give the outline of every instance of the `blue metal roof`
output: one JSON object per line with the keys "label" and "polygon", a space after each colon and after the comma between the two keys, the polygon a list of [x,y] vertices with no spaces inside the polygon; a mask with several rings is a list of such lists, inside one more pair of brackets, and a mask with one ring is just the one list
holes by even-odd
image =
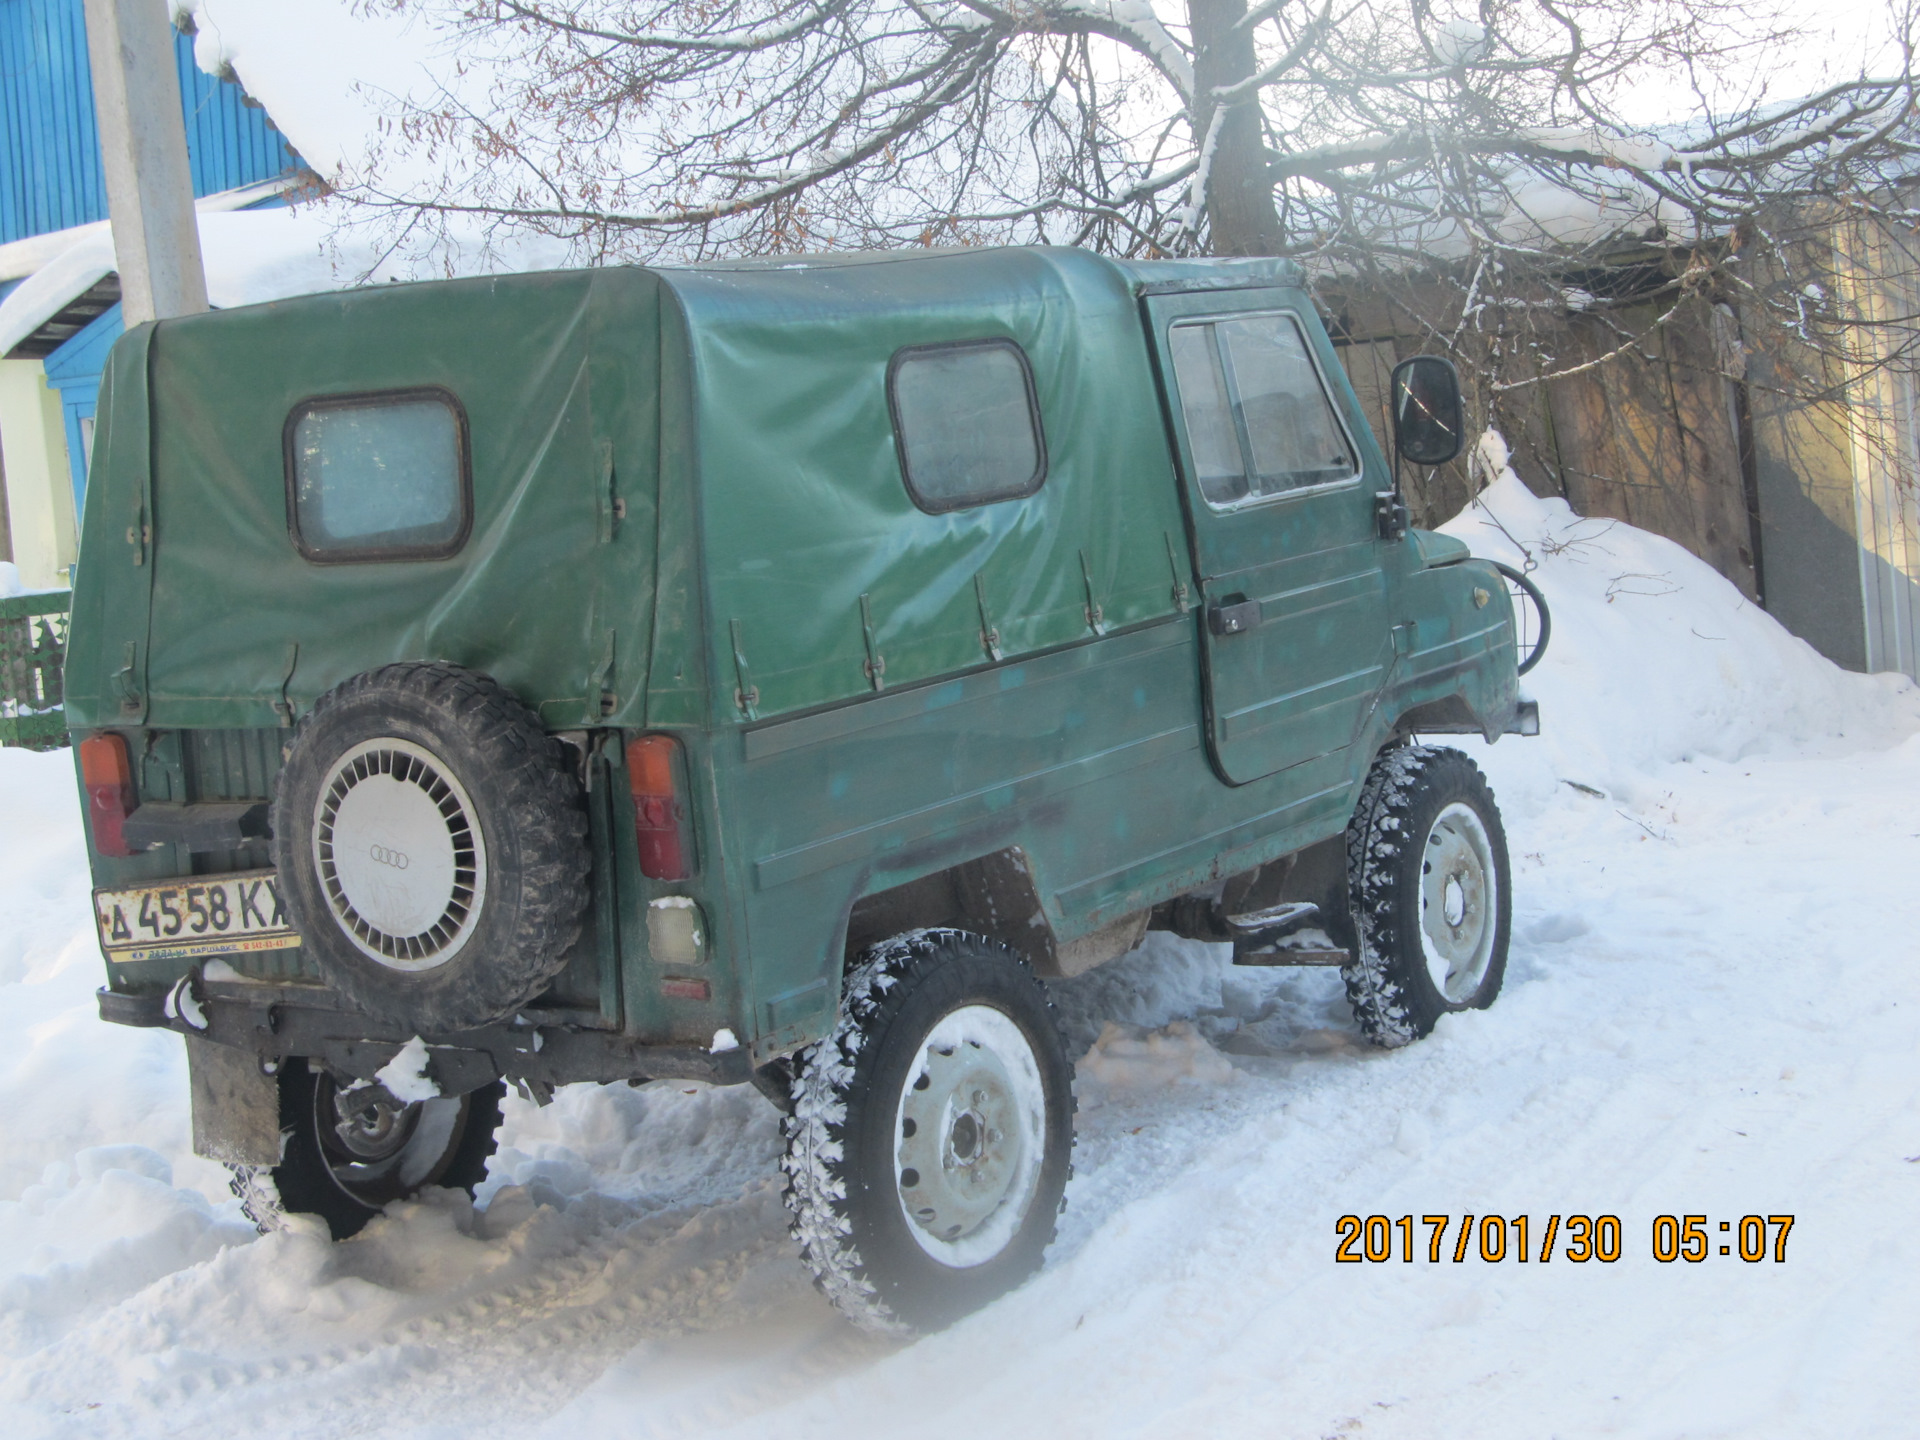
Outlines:
{"label": "blue metal roof", "polygon": [[[82,0],[0,0],[0,243],[105,219],[108,213],[97,138]],[[280,177],[298,168],[298,158],[260,109],[246,105],[239,87],[202,73],[193,62],[191,38],[175,33],[175,50],[195,193],[202,196]]]}

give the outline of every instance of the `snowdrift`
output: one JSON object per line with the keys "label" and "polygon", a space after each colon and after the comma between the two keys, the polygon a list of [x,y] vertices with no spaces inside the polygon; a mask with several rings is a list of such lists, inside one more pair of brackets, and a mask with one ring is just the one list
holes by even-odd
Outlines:
{"label": "snowdrift", "polygon": [[[1171,1426],[1170,1433],[1346,1434],[1366,1414],[1366,1434],[1761,1433],[1696,1405],[1698,1359],[1718,1357],[1713,1399],[1762,1415],[1781,1385],[1826,1410],[1780,1411],[1779,1434],[1886,1433],[1887,1356],[1920,1330],[1886,1234],[1920,1140],[1912,969],[1903,923],[1867,899],[1920,861],[1904,799],[1920,779],[1920,693],[1904,678],[1841,673],[1675,544],[1527,493],[1492,436],[1482,447],[1500,478],[1445,528],[1483,555],[1532,570],[1554,611],[1551,653],[1522,684],[1542,705],[1542,736],[1467,744],[1495,782],[1516,856],[1515,954],[1502,1003],[1391,1055],[1359,1041],[1332,973],[1233,970],[1223,950],[1154,935],[1140,953],[1056,989],[1083,1078],[1078,1169],[1052,1266],[1025,1290],[959,1328],[898,1353],[850,1336],[808,1290],[783,1231],[775,1112],[747,1087],[570,1087],[544,1110],[509,1098],[499,1153],[477,1203],[439,1191],[333,1246],[307,1225],[256,1238],[214,1166],[190,1154],[184,1062],[177,1037],[99,1024],[92,995],[101,978],[70,754],[0,753],[0,1429],[13,1435],[174,1433],[392,1436],[528,1430],[632,1434],[642,1415],[708,1433],[866,1433],[964,1404],[1009,1435]],[[1830,1195],[1827,1249],[1773,1277],[1691,1278],[1640,1261],[1603,1272],[1331,1271],[1321,1222],[1344,1210],[1616,1205],[1791,1207],[1803,1173]],[[1701,1295],[1734,1314],[1804,1326],[1740,1350],[1699,1325]],[[1668,1398],[1622,1423],[1613,1362]],[[1794,1132],[1728,1179],[1708,1154]],[[1878,1189],[1846,1178],[1891,1154]],[[1335,1334],[1379,1343],[1329,1349]]]}
{"label": "snowdrift", "polygon": [[1670,540],[1620,522],[1579,517],[1564,500],[1536,498],[1510,469],[1504,439],[1490,431],[1480,441],[1480,459],[1498,478],[1441,530],[1467,543],[1475,554],[1528,570],[1552,608],[1553,628],[1548,654],[1520,684],[1541,706],[1541,737],[1504,741],[1482,762],[1496,774],[1503,809],[1546,804],[1558,779],[1625,796],[1661,766],[1704,757],[1731,763],[1760,755],[1892,746],[1920,727],[1920,691],[1902,675],[1865,676],[1842,671],[1752,603],[1710,566]]}

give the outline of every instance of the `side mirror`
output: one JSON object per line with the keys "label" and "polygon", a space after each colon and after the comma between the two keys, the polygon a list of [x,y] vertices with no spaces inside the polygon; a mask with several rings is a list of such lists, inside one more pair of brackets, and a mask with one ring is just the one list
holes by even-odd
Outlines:
{"label": "side mirror", "polygon": [[1458,375],[1452,363],[1442,357],[1418,356],[1397,364],[1390,377],[1395,445],[1400,457],[1418,465],[1435,466],[1453,459],[1462,449],[1464,426],[1463,408]]}

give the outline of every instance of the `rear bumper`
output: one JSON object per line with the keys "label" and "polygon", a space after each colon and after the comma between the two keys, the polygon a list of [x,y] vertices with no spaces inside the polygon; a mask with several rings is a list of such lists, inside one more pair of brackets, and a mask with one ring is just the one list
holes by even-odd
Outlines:
{"label": "rear bumper", "polygon": [[[333,993],[317,986],[232,985],[185,981],[166,994],[125,994],[103,989],[97,992],[101,1020],[140,1028],[166,1028],[253,1053],[262,1061],[275,1063],[297,1056],[318,1059],[340,1074],[370,1080],[413,1037],[411,1031],[335,1006]],[[652,1079],[695,1079],[722,1086],[752,1079],[751,1054],[743,1047],[714,1054],[695,1046],[643,1045],[615,1032],[518,1016],[513,1022],[426,1039],[430,1057],[429,1074],[446,1094],[464,1093],[503,1078],[540,1092],[565,1083]]]}

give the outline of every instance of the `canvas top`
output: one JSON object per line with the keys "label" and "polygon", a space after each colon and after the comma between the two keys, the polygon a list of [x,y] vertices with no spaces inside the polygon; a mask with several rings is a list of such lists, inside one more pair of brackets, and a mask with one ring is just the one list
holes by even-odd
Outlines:
{"label": "canvas top", "polygon": [[[1138,300],[1150,291],[1297,287],[1298,269],[1276,260],[1115,261],[1073,248],[1030,247],[770,259],[678,268],[623,267],[370,287],[161,322],[123,337],[108,365],[83,529],[66,697],[74,725],[269,726],[351,675],[397,659],[442,658],[496,675],[554,726],[720,724],[827,704],[882,684],[894,687],[985,662],[984,631],[1012,656],[1170,612],[1182,521]],[[350,397],[426,392],[451,395],[465,429],[471,510],[453,553],[329,560],[300,551],[291,478],[297,417]],[[1045,457],[1044,483],[1020,499],[930,514],[906,491],[889,403],[889,362],[907,348],[1012,340],[1030,367]]]}

